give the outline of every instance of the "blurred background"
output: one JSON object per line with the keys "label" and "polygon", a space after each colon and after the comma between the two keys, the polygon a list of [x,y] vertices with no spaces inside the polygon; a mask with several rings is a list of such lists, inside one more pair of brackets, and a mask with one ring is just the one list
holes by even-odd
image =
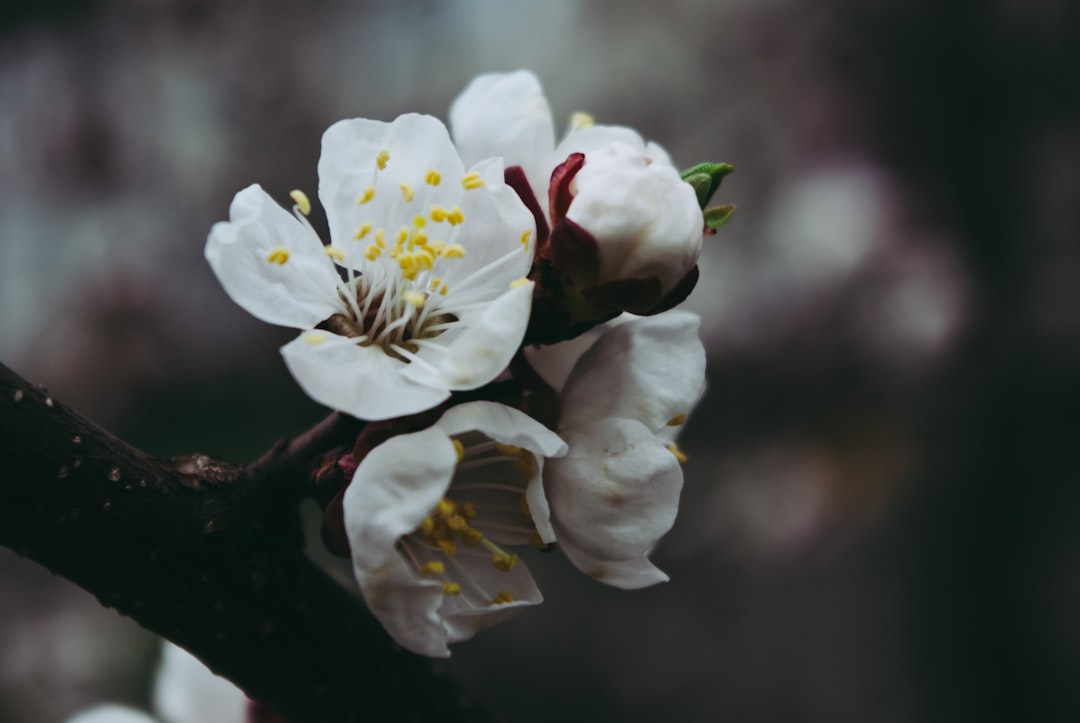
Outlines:
{"label": "blurred background", "polygon": [[[736,164],[716,200],[737,203],[740,212],[703,251],[701,283],[687,305],[702,315],[710,357],[708,394],[685,431],[686,483],[680,519],[653,556],[673,581],[636,594],[610,590],[577,573],[556,554],[529,559],[548,602],[456,649],[446,667],[478,700],[512,720],[849,721],[1080,721],[1080,83],[1080,5],[1070,0],[681,0],[531,1],[42,0],[5,5],[0,21],[0,359],[107,428],[158,455],[200,451],[241,462],[323,416],[286,374],[276,349],[294,334],[260,323],[229,301],[202,258],[206,234],[239,189],[256,180],[281,200],[296,186],[314,195],[320,134],[335,119],[426,112],[445,118],[449,102],[477,72],[531,68],[541,77],[561,128],[572,111],[591,111],[599,122],[631,125],[666,146],[682,168],[706,159]],[[68,583],[0,549],[0,723],[51,723],[103,699],[145,705],[158,647],[155,639]]]}

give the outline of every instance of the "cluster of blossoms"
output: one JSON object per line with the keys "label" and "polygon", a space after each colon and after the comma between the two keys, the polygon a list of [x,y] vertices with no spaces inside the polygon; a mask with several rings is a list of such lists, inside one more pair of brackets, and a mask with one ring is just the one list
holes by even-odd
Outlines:
{"label": "cluster of blossoms", "polygon": [[312,203],[298,190],[290,214],[256,185],[237,193],[228,220],[212,227],[205,255],[230,297],[261,320],[300,329],[300,336],[282,349],[286,365],[313,399],[368,422],[353,448],[336,451],[318,472],[325,495],[324,536],[331,548],[348,556],[365,601],[396,641],[429,657],[450,655],[447,647],[542,599],[536,584],[516,552],[517,546],[558,547],[580,570],[608,584],[635,589],[668,579],[647,557],[675,520],[684,458],[673,439],[703,392],[705,359],[696,316],[672,309],[694,288],[702,239],[730,216],[731,207],[704,208],[730,166],[706,163],[679,174],[665,151],[628,128],[598,125],[578,114],[559,144],[546,99],[535,76],[522,72],[480,76],[453,102],[449,130],[436,118],[411,113],[388,123],[360,119],[337,122],[323,136],[318,195],[328,219],[329,241],[320,240],[308,219]]}

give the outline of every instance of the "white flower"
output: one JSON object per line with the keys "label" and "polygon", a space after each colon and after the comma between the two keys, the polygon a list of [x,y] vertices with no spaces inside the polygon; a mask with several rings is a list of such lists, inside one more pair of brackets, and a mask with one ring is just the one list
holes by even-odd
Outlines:
{"label": "white flower", "polygon": [[370,610],[399,644],[417,653],[438,657],[450,655],[446,644],[465,640],[523,607],[543,600],[528,570],[504,546],[531,543],[540,547],[555,541],[542,484],[543,458],[564,454],[566,446],[559,437],[523,413],[493,402],[471,402],[452,407],[431,428],[390,438],[362,458],[343,500],[345,525],[352,556],[354,574]]}
{"label": "white flower", "polygon": [[576,114],[564,140],[555,146],[552,115],[537,78],[530,71],[482,75],[474,79],[450,108],[450,123],[455,141],[466,162],[501,155],[507,167],[521,165],[538,205],[549,223],[558,226],[564,219],[594,239],[600,253],[596,286],[626,279],[656,278],[659,283],[659,294],[664,295],[673,290],[695,266],[702,246],[703,217],[694,189],[682,180],[666,152],[655,143],[646,143],[638,133],[626,127],[594,125],[588,116]]}
{"label": "white flower", "polygon": [[518,348],[529,319],[532,284],[523,279],[531,265],[535,226],[532,216],[504,180],[501,160],[489,159],[465,169],[441,121],[428,116],[408,114],[388,123],[362,119],[339,121],[324,133],[319,168],[319,196],[329,221],[331,245],[323,245],[306,219],[311,206],[306,196],[295,190],[292,216],[255,184],[238,193],[230,207],[230,220],[213,225],[206,247],[207,259],[230,297],[263,321],[305,330],[299,338],[282,348],[288,368],[307,393],[321,403],[365,419],[384,419],[429,409],[446,399],[452,391],[478,388],[502,372]]}
{"label": "white flower", "polygon": [[157,723],[158,719],[164,723],[242,723],[248,720],[247,713],[249,701],[245,694],[228,681],[214,674],[196,658],[174,644],[166,643],[163,648],[161,662],[156,676],[152,700],[157,719],[126,707],[110,704],[99,706],[81,713],[68,720],[67,723]]}
{"label": "white flower", "polygon": [[[580,570],[602,581],[623,588],[639,588],[669,579],[647,559],[651,550],[674,523],[683,477],[680,463],[685,460],[673,438],[704,391],[705,351],[698,337],[700,319],[689,312],[672,311],[651,317],[634,319],[608,329],[575,363],[560,392],[562,410],[558,432],[570,448],[565,456],[550,461],[545,471],[545,485],[552,511],[552,523],[561,549]],[[533,355],[532,360],[543,373],[544,359]],[[547,353],[559,353],[554,346]]]}

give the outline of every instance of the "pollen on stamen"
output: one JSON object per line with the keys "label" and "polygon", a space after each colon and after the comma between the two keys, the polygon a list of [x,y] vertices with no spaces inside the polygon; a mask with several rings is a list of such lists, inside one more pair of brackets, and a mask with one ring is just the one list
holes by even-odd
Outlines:
{"label": "pollen on stamen", "polygon": [[429,561],[420,568],[420,575],[442,575],[445,571],[445,567],[443,563],[439,561]]}
{"label": "pollen on stamen", "polygon": [[374,186],[368,186],[363,192],[357,201],[359,205],[363,205],[368,203],[373,199],[375,194],[375,190]]}
{"label": "pollen on stamen", "polygon": [[452,582],[445,582],[443,586],[443,590],[444,594],[449,595],[460,595],[462,591],[460,584]]}
{"label": "pollen on stamen", "polygon": [[414,189],[410,184],[406,183],[400,183],[399,187],[402,193],[403,197],[406,202],[411,202],[414,197]]}
{"label": "pollen on stamen", "polygon": [[305,334],[303,338],[305,343],[314,346],[322,345],[326,340],[325,334],[318,332],[310,332],[312,333]]}
{"label": "pollen on stamen", "polygon": [[423,306],[426,300],[426,295],[417,291],[411,290],[406,292],[401,296],[405,301],[414,307],[419,308]]}
{"label": "pollen on stamen", "polygon": [[447,259],[462,258],[465,256],[465,248],[458,244],[451,244],[445,248],[443,254]]}
{"label": "pollen on stamen", "polygon": [[680,413],[669,420],[666,424],[668,426],[681,426],[686,420],[688,416],[684,413]]}
{"label": "pollen on stamen", "polygon": [[413,220],[413,225],[417,228],[423,228],[426,224],[426,219],[421,215],[416,215]]}
{"label": "pollen on stamen", "polygon": [[491,601],[491,605],[500,605],[515,602],[516,598],[510,593],[506,591],[500,591]]}
{"label": "pollen on stamen", "polygon": [[429,211],[429,215],[432,221],[438,223],[446,220],[449,212],[444,208],[438,205],[432,205]]}
{"label": "pollen on stamen", "polygon": [[504,555],[495,555],[492,560],[492,563],[495,568],[501,572],[510,572],[515,568],[518,561],[518,555]]}
{"label": "pollen on stamen", "polygon": [[344,252],[339,248],[332,245],[324,246],[324,254],[329,257],[339,262],[343,262],[345,258]]}
{"label": "pollen on stamen", "polygon": [[311,204],[307,195],[302,191],[298,189],[295,189],[290,192],[290,197],[296,205],[297,210],[305,216],[309,215],[311,210]]}
{"label": "pollen on stamen", "polygon": [[368,222],[363,222],[358,228],[353,237],[357,240],[361,240],[365,238],[370,232],[372,228],[372,223]]}
{"label": "pollen on stamen", "polygon": [[380,257],[383,251],[375,244],[370,244],[365,251],[365,258],[369,261],[374,261]]}
{"label": "pollen on stamen", "polygon": [[453,226],[463,223],[465,219],[463,212],[459,207],[455,206],[448,212],[446,220]]}
{"label": "pollen on stamen", "polygon": [[674,455],[677,461],[681,464],[685,463],[689,458],[683,453],[675,442],[672,442],[667,445],[668,450]]}
{"label": "pollen on stamen", "polygon": [[525,285],[529,282],[529,278],[521,277],[510,282],[509,287],[510,289],[518,288]]}
{"label": "pollen on stamen", "polygon": [[441,184],[441,174],[435,169],[433,168],[428,170],[425,176],[425,181],[428,185],[437,186]]}
{"label": "pollen on stamen", "polygon": [[461,441],[455,438],[452,441],[456,456],[457,462],[461,462],[464,457],[464,446]]}
{"label": "pollen on stamen", "polygon": [[532,229],[527,229],[521,234],[520,241],[524,248],[528,249],[530,240],[532,235]]}
{"label": "pollen on stamen", "polygon": [[376,157],[376,162],[378,170],[385,170],[390,157],[389,151],[385,150],[380,150]]}
{"label": "pollen on stamen", "polygon": [[279,265],[284,265],[288,260],[290,256],[289,251],[282,247],[275,247],[266,257],[267,262]]}
{"label": "pollen on stamen", "polygon": [[467,190],[472,190],[480,188],[484,186],[484,182],[480,173],[475,171],[473,171],[468,173],[463,177],[461,182],[463,187]]}

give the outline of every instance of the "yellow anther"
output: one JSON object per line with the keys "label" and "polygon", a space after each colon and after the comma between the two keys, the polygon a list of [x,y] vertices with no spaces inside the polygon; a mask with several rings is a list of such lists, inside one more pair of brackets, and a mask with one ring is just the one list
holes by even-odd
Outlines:
{"label": "yellow anther", "polygon": [[535,458],[532,454],[526,454],[518,457],[515,463],[515,469],[523,478],[530,479],[535,476],[538,471],[538,467]]}
{"label": "yellow anther", "polygon": [[375,194],[375,190],[374,186],[370,186],[365,189],[361,195],[358,200],[358,204],[363,205],[368,203],[373,199]]}
{"label": "yellow anther", "polygon": [[581,112],[576,112],[571,115],[569,126],[571,131],[577,131],[586,129],[595,125],[595,120],[593,116],[587,113]]}
{"label": "yellow anther", "polygon": [[459,244],[451,244],[444,249],[443,254],[447,259],[462,258],[465,256],[465,249]]}
{"label": "yellow anther", "polygon": [[438,205],[432,205],[429,211],[429,216],[433,222],[441,222],[446,220],[449,212],[444,208]]}
{"label": "yellow anther", "polygon": [[473,190],[483,187],[484,183],[480,173],[475,171],[468,173],[463,177],[461,182],[463,187],[467,190]]}
{"label": "yellow anther", "polygon": [[449,595],[460,595],[462,591],[460,584],[451,582],[445,582],[443,585],[443,590],[444,594]]}
{"label": "yellow anther", "polygon": [[532,233],[532,229],[526,229],[520,237],[520,241],[524,248],[528,248]]}
{"label": "yellow anther", "polygon": [[445,567],[443,563],[439,561],[429,561],[420,567],[420,575],[442,575],[445,571]]}
{"label": "yellow anther", "polygon": [[376,157],[376,163],[379,170],[385,170],[387,164],[390,158],[390,155],[388,151],[384,149],[385,150],[380,150]]}
{"label": "yellow anther", "polygon": [[463,212],[459,207],[455,206],[448,212],[446,220],[453,226],[463,223],[465,219]]}
{"label": "yellow anther", "polygon": [[311,204],[307,195],[302,191],[298,189],[293,189],[289,195],[296,205],[297,209],[305,216],[309,215],[311,210]]}
{"label": "yellow anther", "polygon": [[688,459],[686,455],[680,450],[678,446],[675,442],[672,442],[667,445],[668,450],[674,455],[677,461],[681,464],[685,463]]}
{"label": "yellow anther", "polygon": [[421,292],[411,290],[403,293],[402,297],[406,302],[415,307],[418,308],[422,307],[426,300],[426,295]]}
{"label": "yellow anther", "polygon": [[289,251],[282,247],[275,247],[266,257],[267,262],[279,265],[284,265],[288,260],[290,256]]}
{"label": "yellow anther", "polygon": [[503,555],[496,554],[492,559],[492,563],[495,568],[502,572],[508,572],[514,569],[518,561],[518,555],[508,555],[504,553]]}
{"label": "yellow anther", "polygon": [[427,249],[421,248],[416,252],[415,256],[418,263],[423,269],[428,270],[432,269],[435,259],[435,255]]}
{"label": "yellow anther", "polygon": [[426,243],[427,248],[433,252],[437,257],[443,255],[446,246],[445,242],[438,240],[431,240]]}
{"label": "yellow anther", "polygon": [[372,228],[372,224],[369,222],[363,222],[358,228],[353,237],[357,240],[361,240],[367,236],[370,232]]}
{"label": "yellow anther", "polygon": [[498,605],[510,603],[516,601],[516,599],[511,593],[504,591],[500,591],[491,601],[491,605]]}
{"label": "yellow anther", "polygon": [[507,456],[516,457],[522,452],[522,448],[518,446],[507,444],[496,443],[496,449],[499,453]]}
{"label": "yellow anther", "polygon": [[463,460],[465,451],[463,443],[459,440],[455,438],[452,441],[456,456],[457,463]]}
{"label": "yellow anther", "polygon": [[544,542],[538,530],[534,529],[530,532],[529,539],[529,544],[537,549],[546,550],[550,547],[549,543]]}
{"label": "yellow anther", "polygon": [[468,524],[464,517],[458,514],[455,514],[448,517],[446,521],[448,527],[455,532],[461,532],[468,528]]}
{"label": "yellow anther", "polygon": [[679,426],[683,424],[686,420],[687,416],[685,413],[681,413],[668,420],[667,426]]}
{"label": "yellow anther", "polygon": [[462,541],[466,546],[471,547],[481,542],[484,538],[484,534],[472,527],[468,527],[460,533]]}
{"label": "yellow anther", "polygon": [[468,520],[473,520],[477,515],[476,505],[472,502],[466,502],[462,505],[461,514]]}
{"label": "yellow anther", "polygon": [[518,288],[525,285],[529,283],[529,279],[523,277],[510,281],[509,288]]}
{"label": "yellow anther", "polygon": [[374,236],[376,245],[380,248],[385,248],[386,244],[385,239],[385,230],[382,228],[376,229],[375,236]]}
{"label": "yellow anther", "polygon": [[399,246],[403,245],[409,236],[409,230],[407,226],[402,226],[398,231],[395,238],[395,244]]}
{"label": "yellow anther", "polygon": [[378,246],[374,244],[370,244],[365,251],[365,258],[370,261],[374,261],[380,257],[382,252]]}
{"label": "yellow anther", "polygon": [[436,508],[440,516],[446,518],[456,513],[457,509],[457,505],[453,502],[446,499],[442,499],[437,504]]}
{"label": "yellow anther", "polygon": [[325,333],[317,332],[312,332],[304,335],[304,341],[308,344],[314,346],[320,345],[326,341]]}
{"label": "yellow anther", "polygon": [[456,545],[452,540],[446,539],[439,539],[434,542],[446,556],[454,556],[456,553]]}
{"label": "yellow anther", "polygon": [[441,286],[439,290],[439,294],[443,296],[446,296],[448,292],[448,284],[444,282]]}
{"label": "yellow anther", "polygon": [[425,246],[428,242],[428,238],[423,231],[417,230],[410,239],[410,244],[421,247]]}
{"label": "yellow anther", "polygon": [[410,184],[404,183],[400,183],[399,187],[402,193],[403,197],[406,202],[411,202],[414,197],[414,190]]}
{"label": "yellow anther", "polygon": [[344,252],[339,248],[332,245],[324,246],[324,254],[329,257],[335,259],[336,261],[343,262],[345,258]]}
{"label": "yellow anther", "polygon": [[428,185],[437,186],[441,184],[441,174],[435,169],[433,168],[428,170],[425,176],[425,181]]}
{"label": "yellow anther", "polygon": [[426,516],[421,522],[420,529],[425,535],[429,535],[433,532],[435,525],[434,519],[430,516]]}
{"label": "yellow anther", "polygon": [[417,228],[423,228],[426,224],[427,221],[423,215],[416,215],[413,220],[413,225]]}

